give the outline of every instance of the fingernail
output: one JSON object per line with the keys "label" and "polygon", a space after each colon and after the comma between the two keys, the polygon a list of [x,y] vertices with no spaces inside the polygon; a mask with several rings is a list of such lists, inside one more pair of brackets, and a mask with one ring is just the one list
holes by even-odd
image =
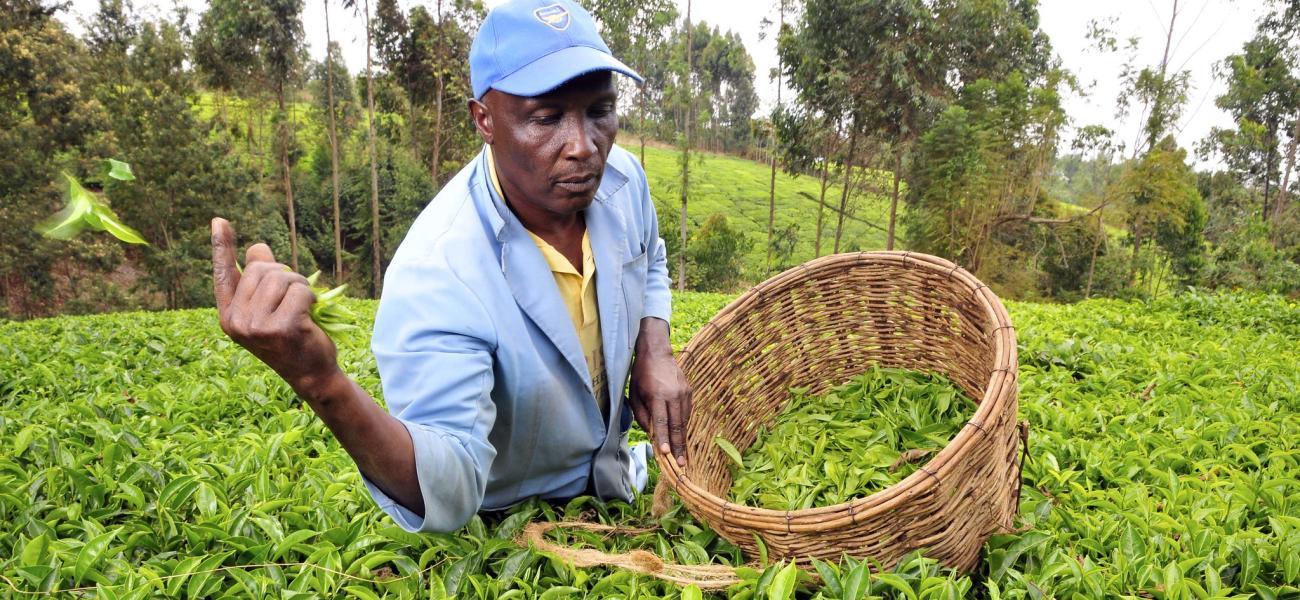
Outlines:
{"label": "fingernail", "polygon": [[669,444],[665,443],[661,444],[659,448],[661,453],[667,454],[671,454],[671,449]]}

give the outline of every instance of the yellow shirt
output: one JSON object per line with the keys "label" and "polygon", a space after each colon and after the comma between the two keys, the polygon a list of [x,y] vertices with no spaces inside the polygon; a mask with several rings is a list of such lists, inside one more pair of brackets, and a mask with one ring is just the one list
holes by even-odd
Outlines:
{"label": "yellow shirt", "polygon": [[[592,387],[600,411],[607,419],[609,403],[603,356],[603,348],[597,304],[595,282],[596,266],[588,234],[584,232],[582,243],[582,272],[576,270],[566,257],[539,236],[529,231],[530,235],[548,264],[575,329],[592,378]],[[505,197],[498,178],[490,146],[487,155],[492,184],[499,195]]]}

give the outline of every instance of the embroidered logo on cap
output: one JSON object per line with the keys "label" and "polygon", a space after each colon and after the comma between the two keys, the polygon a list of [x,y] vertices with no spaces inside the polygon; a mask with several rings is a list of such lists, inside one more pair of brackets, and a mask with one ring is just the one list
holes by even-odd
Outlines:
{"label": "embroidered logo on cap", "polygon": [[570,23],[570,13],[561,4],[553,4],[535,10],[534,13],[538,20],[554,29],[561,31],[566,30]]}

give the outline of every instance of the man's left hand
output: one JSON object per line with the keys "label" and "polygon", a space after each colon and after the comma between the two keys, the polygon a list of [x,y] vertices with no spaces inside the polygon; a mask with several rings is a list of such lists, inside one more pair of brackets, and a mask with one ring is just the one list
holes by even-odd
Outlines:
{"label": "man's left hand", "polygon": [[675,456],[680,467],[687,464],[685,436],[691,410],[691,394],[689,385],[674,358],[669,340],[669,323],[657,318],[647,317],[641,320],[634,361],[631,368],[631,388],[629,400],[635,416],[641,427],[647,431],[661,453]]}

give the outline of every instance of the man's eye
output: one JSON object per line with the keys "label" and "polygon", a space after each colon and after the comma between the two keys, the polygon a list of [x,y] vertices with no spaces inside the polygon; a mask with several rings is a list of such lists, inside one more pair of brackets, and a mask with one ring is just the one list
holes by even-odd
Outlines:
{"label": "man's eye", "polygon": [[539,115],[535,115],[530,118],[530,122],[543,125],[551,125],[559,122],[561,116],[554,114],[541,114]]}
{"label": "man's eye", "polygon": [[604,117],[612,114],[616,111],[612,105],[593,106],[589,111],[589,116],[596,118]]}

